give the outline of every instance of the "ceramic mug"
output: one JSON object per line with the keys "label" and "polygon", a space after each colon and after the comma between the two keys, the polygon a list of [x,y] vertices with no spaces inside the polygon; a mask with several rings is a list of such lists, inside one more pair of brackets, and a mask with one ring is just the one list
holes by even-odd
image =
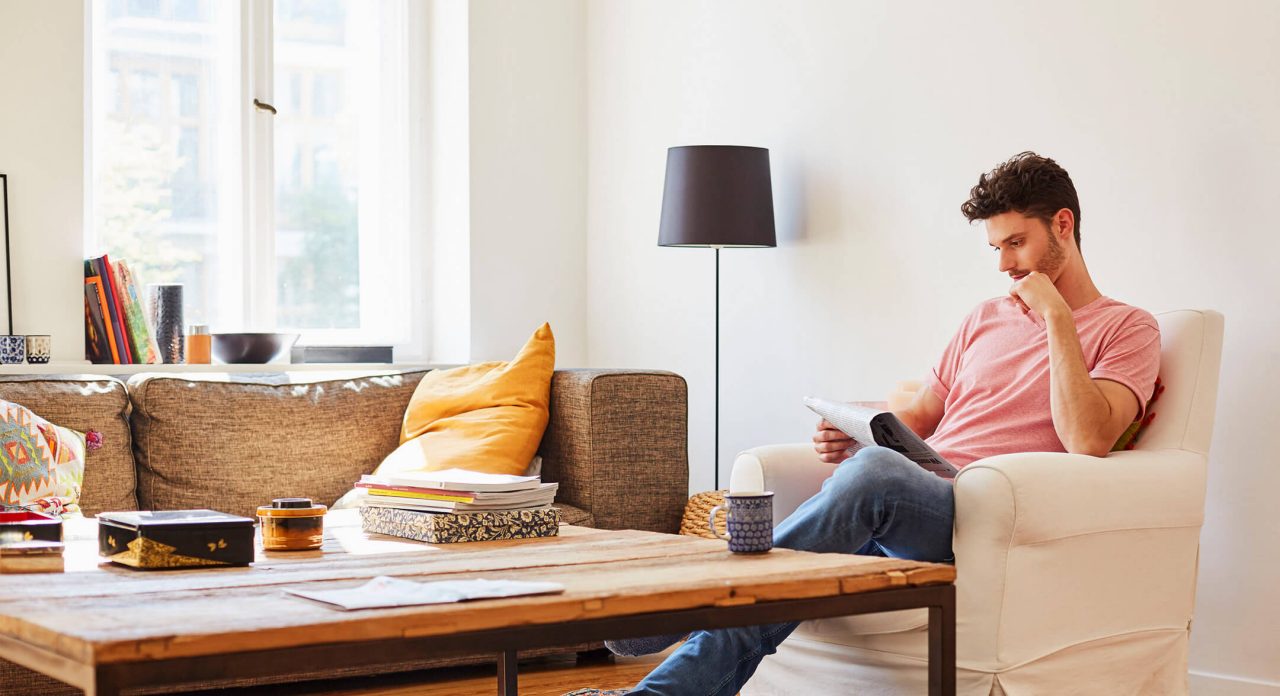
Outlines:
{"label": "ceramic mug", "polygon": [[46,364],[50,362],[51,354],[51,335],[26,335],[26,358],[28,363],[35,364]]}
{"label": "ceramic mug", "polygon": [[[759,553],[769,551],[773,545],[773,529],[772,492],[730,492],[725,495],[725,504],[713,507],[709,514],[709,524],[712,531],[717,537],[729,541],[729,551],[736,553]],[[716,515],[722,508],[726,511],[728,536],[721,536],[716,527]]]}
{"label": "ceramic mug", "polygon": [[20,335],[0,335],[0,364],[19,364],[23,363],[26,356],[25,337]]}

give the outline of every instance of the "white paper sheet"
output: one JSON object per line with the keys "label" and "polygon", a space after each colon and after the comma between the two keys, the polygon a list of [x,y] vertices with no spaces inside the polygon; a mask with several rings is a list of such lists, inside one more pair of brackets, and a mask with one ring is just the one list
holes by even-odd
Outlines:
{"label": "white paper sheet", "polygon": [[561,593],[566,589],[560,583],[481,579],[438,581],[423,583],[386,576],[378,576],[358,587],[336,590],[314,590],[285,589],[287,593],[332,605],[343,610],[394,607],[448,603],[478,599]]}

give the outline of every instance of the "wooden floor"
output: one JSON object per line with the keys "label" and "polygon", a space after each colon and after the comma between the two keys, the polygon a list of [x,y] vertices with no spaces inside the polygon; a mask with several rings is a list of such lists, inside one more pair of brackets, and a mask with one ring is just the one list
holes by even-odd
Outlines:
{"label": "wooden floor", "polygon": [[[356,678],[243,689],[233,689],[199,692],[203,696],[247,696],[251,694],[270,694],[278,696],[493,696],[496,692],[496,672],[493,666],[439,669],[374,677]],[[520,664],[519,693],[523,696],[558,696],[581,688],[624,689],[634,686],[667,655],[669,651],[660,654],[636,658],[612,657],[578,663],[571,657],[537,658]]]}

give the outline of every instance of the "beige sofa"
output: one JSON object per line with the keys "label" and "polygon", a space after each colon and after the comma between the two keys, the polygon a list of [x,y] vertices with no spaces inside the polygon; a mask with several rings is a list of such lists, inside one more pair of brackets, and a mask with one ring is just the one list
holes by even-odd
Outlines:
{"label": "beige sofa", "polygon": [[[88,454],[81,504],[86,516],[107,510],[211,508],[249,516],[272,497],[305,496],[330,505],[398,445],[399,425],[407,403],[424,371],[368,373],[178,374],[135,375],[126,382],[107,376],[0,376],[0,398],[22,404],[56,424],[103,434],[103,447]],[[661,371],[559,370],[553,376],[549,424],[539,449],[544,479],[561,483],[556,500],[565,524],[677,532],[687,495],[687,386],[680,376]],[[8,662],[0,661],[0,693],[72,694],[80,692]],[[378,672],[416,669],[489,659],[479,655],[470,660],[425,659]],[[290,681],[351,675],[331,673],[290,675]],[[191,687],[235,686],[231,682]]]}

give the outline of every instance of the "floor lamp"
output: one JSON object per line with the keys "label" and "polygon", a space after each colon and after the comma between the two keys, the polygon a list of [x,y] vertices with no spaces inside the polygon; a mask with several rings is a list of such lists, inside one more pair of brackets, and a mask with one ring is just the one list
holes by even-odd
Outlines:
{"label": "floor lamp", "polygon": [[669,148],[667,160],[658,245],[670,247],[709,247],[715,249],[715,477],[715,489],[719,490],[719,257],[721,248],[763,248],[776,246],[769,154],[766,148],[742,146],[685,146]]}

